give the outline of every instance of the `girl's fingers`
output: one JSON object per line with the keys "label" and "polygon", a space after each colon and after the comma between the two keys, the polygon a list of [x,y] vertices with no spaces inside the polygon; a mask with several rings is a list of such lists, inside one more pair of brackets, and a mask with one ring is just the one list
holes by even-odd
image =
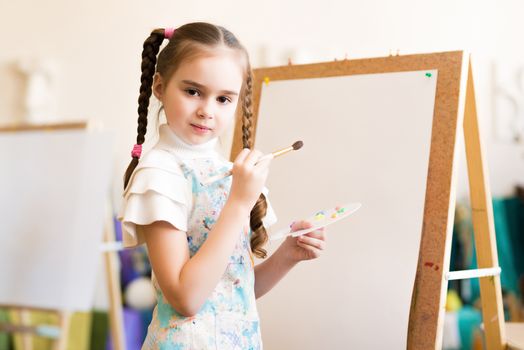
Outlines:
{"label": "girl's fingers", "polygon": [[253,167],[258,160],[262,155],[262,152],[261,152],[257,150],[252,150],[247,156],[244,162],[245,165],[248,166]]}
{"label": "girl's fingers", "polygon": [[322,250],[315,247],[301,242],[297,240],[296,245],[305,251],[307,252],[308,256],[309,257],[305,259],[310,259],[317,258],[322,254]]}
{"label": "girl's fingers", "polygon": [[325,241],[325,228],[323,227],[321,228],[306,234],[305,236],[313,237]]}
{"label": "girl's fingers", "polygon": [[294,231],[298,231],[300,230],[309,228],[313,226],[312,223],[305,220],[301,220],[299,221],[293,222],[291,226],[292,232]]}
{"label": "girl's fingers", "polygon": [[271,164],[272,158],[266,158],[262,160],[256,162],[255,167],[257,168],[264,169],[268,169],[270,162]]}
{"label": "girl's fingers", "polygon": [[244,162],[250,151],[248,148],[243,148],[245,149],[242,149],[240,153],[239,153],[235,159],[234,163],[238,164],[242,164]]}
{"label": "girl's fingers", "polygon": [[309,246],[315,248],[319,250],[324,250],[325,246],[325,241],[321,239],[316,238],[304,235],[305,236],[299,236],[297,240],[297,242],[302,244],[306,246]]}
{"label": "girl's fingers", "polygon": [[[291,232],[297,231],[310,228],[314,225],[310,222],[305,220],[300,220],[302,221],[297,221],[292,224],[291,227]],[[325,228],[323,227],[306,234],[304,235],[307,236],[312,237],[320,239],[325,240]]]}
{"label": "girl's fingers", "polygon": [[269,169],[267,168],[263,169],[261,169],[260,172],[260,176],[262,176],[262,177],[267,179],[267,178],[269,174]]}

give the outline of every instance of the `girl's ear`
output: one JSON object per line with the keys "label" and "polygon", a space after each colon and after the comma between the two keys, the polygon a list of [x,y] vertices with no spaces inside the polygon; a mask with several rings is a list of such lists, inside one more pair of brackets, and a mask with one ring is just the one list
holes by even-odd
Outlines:
{"label": "girl's ear", "polygon": [[163,80],[159,73],[158,72],[154,74],[153,81],[153,93],[158,100],[162,101],[163,96],[164,86]]}

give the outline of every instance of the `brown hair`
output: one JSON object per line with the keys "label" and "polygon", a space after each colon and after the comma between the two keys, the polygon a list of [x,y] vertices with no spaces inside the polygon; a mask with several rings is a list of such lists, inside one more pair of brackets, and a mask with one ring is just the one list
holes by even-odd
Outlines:
{"label": "brown hair", "polygon": [[[242,111],[242,140],[244,148],[252,148],[252,83],[253,79],[247,51],[233,34],[223,27],[201,22],[185,24],[177,29],[164,49],[158,54],[161,45],[164,39],[165,29],[154,29],[143,45],[141,71],[141,79],[140,92],[138,100],[138,122],[136,143],[140,145],[144,143],[148,120],[147,119],[149,102],[152,92],[153,77],[156,70],[166,83],[183,61],[210,53],[219,46],[241,51],[244,58],[244,75],[245,79],[240,94],[240,100]],[[260,258],[266,258],[267,252],[261,247],[268,241],[268,235],[262,223],[267,211],[267,205],[265,197],[262,193],[250,213],[250,226],[252,230],[252,234],[250,242],[253,253]],[[124,175],[124,188],[126,188],[130,178],[139,161],[134,155]]]}

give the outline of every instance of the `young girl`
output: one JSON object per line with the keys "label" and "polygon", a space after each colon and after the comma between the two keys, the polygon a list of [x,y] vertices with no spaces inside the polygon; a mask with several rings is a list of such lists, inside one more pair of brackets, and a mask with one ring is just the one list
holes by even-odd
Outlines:
{"label": "young girl", "polygon": [[[231,32],[222,27],[206,23],[189,23],[177,29],[155,29],[143,45],[137,143],[132,150],[132,160],[126,172],[124,182],[124,201],[120,218],[123,224],[124,244],[128,247],[146,243],[153,271],[152,281],[157,295],[157,302],[143,349],[262,349],[259,321],[255,300],[266,293],[299,261],[316,258],[324,248],[325,238],[323,230],[297,238],[287,238],[271,257],[254,267],[253,255],[265,259],[266,251],[262,248],[268,239],[265,228],[275,222],[273,210],[266,200],[267,191],[264,186],[271,160],[258,161],[263,153],[251,149],[251,111],[252,75],[247,52]],[[221,157],[216,149],[218,137],[232,124],[238,103],[242,109],[243,149],[232,164]],[[158,143],[139,161],[146,131],[149,100],[152,93],[159,99],[168,123],[160,126]],[[205,186],[201,184],[208,177],[231,170],[234,175]],[[292,224],[294,230],[311,227],[311,223],[302,221]],[[164,39],[169,40],[166,46],[156,58],[160,46]]]}

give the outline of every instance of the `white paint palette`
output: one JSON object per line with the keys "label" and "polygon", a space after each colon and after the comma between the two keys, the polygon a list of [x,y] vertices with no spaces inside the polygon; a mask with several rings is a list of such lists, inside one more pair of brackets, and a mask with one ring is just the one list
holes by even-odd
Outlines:
{"label": "white paint palette", "polygon": [[357,211],[361,207],[361,203],[355,202],[320,211],[304,220],[311,222],[313,226],[309,228],[292,232],[290,227],[278,231],[270,236],[270,240],[275,240],[284,238],[290,235],[294,237],[300,236],[327,226],[331,224],[347,217]]}

